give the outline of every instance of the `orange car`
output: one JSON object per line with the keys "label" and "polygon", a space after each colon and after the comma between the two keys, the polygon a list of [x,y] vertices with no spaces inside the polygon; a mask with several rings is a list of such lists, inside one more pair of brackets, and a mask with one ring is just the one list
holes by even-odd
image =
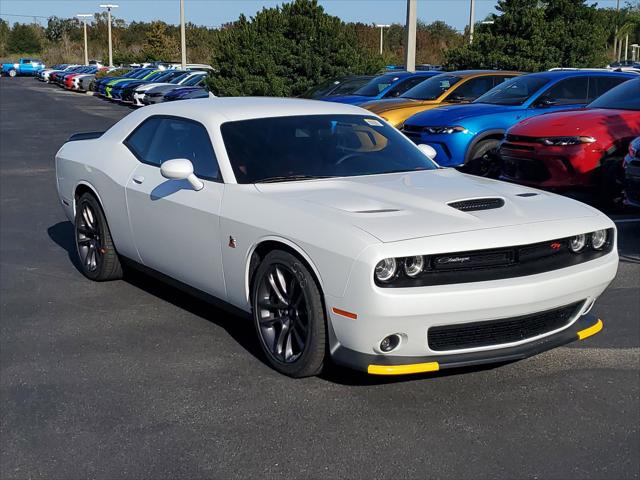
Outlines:
{"label": "orange car", "polygon": [[395,99],[386,99],[364,103],[360,106],[378,114],[394,126],[399,129],[406,119],[417,113],[437,107],[447,105],[471,102],[495,86],[510,78],[521,75],[519,72],[488,70],[467,70],[443,73],[425,80]]}

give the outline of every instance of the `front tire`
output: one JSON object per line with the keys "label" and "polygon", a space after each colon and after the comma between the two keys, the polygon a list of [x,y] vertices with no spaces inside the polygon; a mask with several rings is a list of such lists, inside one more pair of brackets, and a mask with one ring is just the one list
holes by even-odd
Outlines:
{"label": "front tire", "polygon": [[500,142],[498,139],[488,139],[479,142],[473,149],[469,158],[462,168],[463,172],[479,176],[493,178],[498,178],[500,171],[500,163],[497,154],[497,148]]}
{"label": "front tire", "polygon": [[95,281],[108,281],[122,278],[122,267],[103,211],[95,196],[89,193],[83,193],[76,204],[75,225],[75,233],[76,247],[81,271],[88,278]]}
{"label": "front tire", "polygon": [[286,375],[297,378],[317,375],[321,372],[326,354],[326,319],[320,290],[311,272],[299,259],[285,251],[275,250],[267,254],[257,269],[252,291],[252,302],[254,323],[261,347],[270,365],[278,371]]}

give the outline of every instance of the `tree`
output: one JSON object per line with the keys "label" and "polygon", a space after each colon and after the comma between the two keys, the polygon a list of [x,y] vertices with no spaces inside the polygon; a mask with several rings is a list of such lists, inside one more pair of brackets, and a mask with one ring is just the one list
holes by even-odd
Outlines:
{"label": "tree", "polygon": [[0,18],[0,56],[7,54],[7,46],[10,34],[10,28],[8,22]]}
{"label": "tree", "polygon": [[497,10],[501,13],[497,14],[492,25],[478,24],[473,44],[459,47],[448,52],[446,56],[446,65],[452,69],[477,68],[495,68],[528,71],[546,70],[553,67],[591,67],[602,66],[607,63],[607,40],[609,35],[608,28],[603,25],[597,8],[586,4],[585,0],[498,0]]}
{"label": "tree", "polygon": [[80,30],[82,28],[80,22],[75,18],[62,19],[56,16],[53,16],[48,19],[47,26],[45,33],[47,40],[54,42],[61,40],[64,35],[77,37]]}
{"label": "tree", "polygon": [[312,86],[327,79],[349,74],[373,73],[382,66],[382,59],[360,46],[354,30],[346,26],[339,18],[326,14],[316,0],[296,0],[275,8],[265,8],[249,20],[243,14],[238,21],[220,32],[212,60],[217,73],[208,80],[208,86],[216,95],[258,95],[287,96],[300,94]]}
{"label": "tree", "polygon": [[15,23],[14,26],[9,35],[7,46],[8,51],[14,53],[39,53],[42,47],[41,34],[38,30],[40,27],[30,24],[23,24]]}
{"label": "tree", "polygon": [[177,40],[167,32],[168,28],[166,23],[159,21],[152,22],[144,45],[142,51],[143,55],[149,60],[160,60],[169,61],[177,59],[179,53]]}

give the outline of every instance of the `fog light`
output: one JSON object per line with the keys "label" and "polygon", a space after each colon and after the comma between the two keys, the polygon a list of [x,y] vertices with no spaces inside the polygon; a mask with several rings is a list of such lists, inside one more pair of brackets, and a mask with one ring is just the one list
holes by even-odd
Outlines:
{"label": "fog light", "polygon": [[418,276],[423,271],[424,267],[424,257],[420,256],[412,256],[414,257],[409,257],[405,259],[404,264],[404,268],[405,272],[409,277],[414,278]]}
{"label": "fog light", "polygon": [[386,258],[379,262],[376,266],[375,271],[375,275],[378,280],[382,282],[385,282],[393,278],[396,272],[397,268],[397,263],[395,258]]}
{"label": "fog light", "polygon": [[394,350],[398,346],[400,342],[400,338],[398,334],[394,334],[386,337],[381,341],[380,346],[380,350],[385,353]]}
{"label": "fog light", "polygon": [[607,238],[607,230],[599,230],[591,233],[591,244],[594,249],[599,250],[603,248],[606,242]]}
{"label": "fog light", "polygon": [[570,241],[570,248],[572,252],[577,253],[581,251],[584,247],[586,243],[586,237],[584,234],[580,234],[573,237]]}

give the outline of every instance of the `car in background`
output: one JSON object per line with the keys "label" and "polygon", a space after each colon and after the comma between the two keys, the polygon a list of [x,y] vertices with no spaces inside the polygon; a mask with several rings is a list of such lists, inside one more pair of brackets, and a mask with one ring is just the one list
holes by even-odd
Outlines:
{"label": "car in background", "polygon": [[395,72],[395,71],[376,76],[366,84],[349,95],[336,95],[320,98],[322,100],[355,105],[359,105],[368,101],[397,97],[421,82],[440,73],[437,71],[421,71],[413,72],[401,71]]}
{"label": "car in background", "polygon": [[501,179],[544,189],[597,191],[599,202],[609,202],[619,196],[622,160],[632,140],[640,134],[640,77],[611,89],[583,109],[552,113],[526,119],[507,130],[505,139],[501,144],[498,151],[502,164]]}
{"label": "car in background", "polygon": [[145,74],[144,71],[151,71],[150,69],[136,68],[131,68],[127,70],[128,67],[123,69],[118,69],[115,71],[98,79],[96,78],[94,86],[94,90],[98,96],[104,96],[106,92],[106,88],[109,83],[116,80],[131,78],[134,78]]}
{"label": "car in background", "polygon": [[109,72],[115,70],[115,67],[108,67],[100,66],[92,73],[79,74],[73,77],[72,84],[72,89],[78,91],[90,91],[92,83],[94,83],[97,75],[100,72]]}
{"label": "car in background", "polygon": [[504,81],[521,74],[517,72],[470,70],[444,73],[432,77],[411,88],[398,97],[362,103],[360,106],[380,116],[397,128],[401,128],[405,120],[416,113],[445,105],[465,103],[471,102]]}
{"label": "car in background", "polygon": [[62,87],[68,89],[72,89],[73,84],[72,81],[76,76],[83,74],[94,74],[97,72],[98,68],[94,66],[84,66],[79,68],[73,72],[62,75],[57,76],[56,83]]}
{"label": "car in background", "polygon": [[365,110],[348,105],[306,99],[255,98],[221,98],[156,105],[130,113],[106,132],[73,135],[55,155],[56,185],[60,206],[73,225],[75,264],[91,282],[121,279],[124,265],[140,268],[206,298],[215,297],[253,320],[257,341],[267,362],[277,371],[296,378],[319,374],[330,361],[376,375],[404,375],[457,367],[518,360],[599,333],[604,324],[589,310],[617,274],[616,224],[600,211],[565,197],[441,168],[395,128]]}
{"label": "car in background", "polygon": [[126,87],[133,85],[137,86],[146,81],[155,81],[164,77],[174,70],[165,70],[155,69],[140,78],[122,80],[110,85],[110,90],[107,91],[107,97],[114,101],[123,101],[122,96]]}
{"label": "car in background", "polygon": [[183,70],[171,69],[162,72],[157,75],[153,75],[147,79],[143,79],[132,81],[122,83],[115,88],[113,94],[114,99],[121,101],[123,103],[133,103],[133,97],[135,90],[139,87],[149,84],[154,84],[168,82],[182,76],[188,72]]}
{"label": "car in background", "polygon": [[437,161],[441,166],[462,167],[466,172],[478,175],[499,176],[499,162],[496,155],[496,150],[507,129],[526,118],[556,111],[581,108],[612,88],[630,79],[637,78],[635,74],[601,71],[547,71],[520,76],[506,81],[483,95],[470,104],[447,106],[419,113],[406,120],[402,131],[415,142],[431,145],[437,152]]}
{"label": "car in background", "polygon": [[50,74],[57,71],[61,71],[66,69],[70,69],[76,66],[72,64],[59,64],[51,67],[40,70],[35,76],[36,79],[40,81],[47,82],[48,84]]}
{"label": "car in background", "polygon": [[27,58],[21,58],[16,62],[3,63],[0,67],[0,74],[10,76],[8,77],[23,76],[32,76],[37,74],[37,73],[45,68],[45,64],[39,59]]}
{"label": "car in background", "polygon": [[623,204],[630,206],[640,208],[640,137],[638,137],[629,144],[628,154],[625,156],[623,164],[624,177],[623,184]]}
{"label": "car in background", "polygon": [[101,82],[100,85],[99,94],[104,97],[110,99],[112,95],[111,96],[112,89],[120,83],[139,79],[146,78],[151,75],[160,71],[150,68],[138,68],[140,69],[135,69],[121,77],[117,77],[110,80],[106,82]]}
{"label": "car in background", "polygon": [[207,88],[201,87],[180,87],[172,90],[163,95],[163,102],[168,102],[180,100],[210,98],[215,96],[206,89]]}
{"label": "car in background", "polygon": [[363,86],[371,80],[374,77],[370,75],[351,75],[332,80],[328,80],[307,90],[306,92],[299,96],[300,98],[317,99],[334,95],[347,95],[351,94]]}
{"label": "car in background", "polygon": [[162,102],[165,94],[174,89],[182,87],[199,86],[203,85],[205,79],[208,75],[206,71],[194,71],[187,72],[167,83],[151,83],[140,86],[135,89],[133,97],[133,104],[136,106],[143,106]]}

